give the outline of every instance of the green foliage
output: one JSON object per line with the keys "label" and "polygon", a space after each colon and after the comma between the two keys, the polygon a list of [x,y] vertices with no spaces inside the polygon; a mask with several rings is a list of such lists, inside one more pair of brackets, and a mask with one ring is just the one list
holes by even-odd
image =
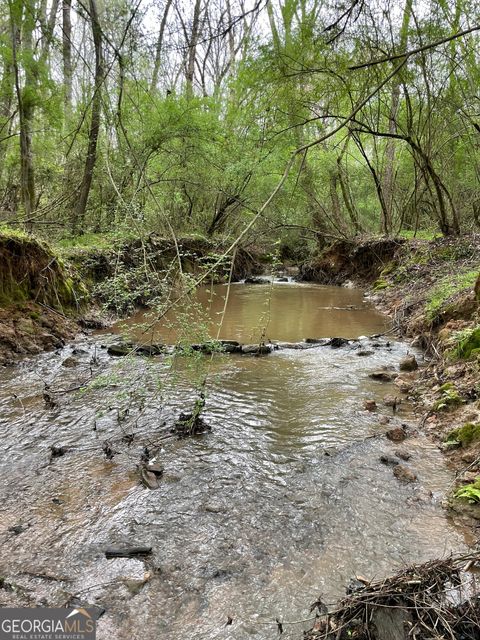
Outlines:
{"label": "green foliage", "polygon": [[436,230],[422,229],[416,231],[410,230],[400,230],[399,235],[404,238],[411,240],[411,239],[426,240],[430,241],[440,237],[443,235]]}
{"label": "green foliage", "polygon": [[480,476],[472,483],[466,485],[458,489],[455,493],[455,497],[462,500],[466,500],[471,503],[480,503]]}
{"label": "green foliage", "polygon": [[480,441],[480,424],[468,423],[457,429],[452,430],[448,435],[446,441],[449,442],[460,442],[463,448],[469,445],[473,442]]}
{"label": "green foliage", "polygon": [[78,310],[87,295],[85,288],[61,259],[46,243],[16,230],[11,230],[4,227],[0,235],[0,302],[3,306],[30,300],[51,306],[61,311]]}
{"label": "green foliage", "polygon": [[388,288],[391,286],[389,282],[383,278],[379,278],[374,284],[374,290],[377,291],[383,290]]}
{"label": "green foliage", "polygon": [[448,356],[459,359],[469,359],[473,357],[478,357],[480,354],[480,326],[478,325],[456,332],[455,332],[452,337],[454,345],[448,352]]}
{"label": "green foliage", "polygon": [[[110,49],[116,51],[114,66],[121,62],[121,73],[110,74],[102,109],[93,179],[84,220],[74,220],[81,178],[88,150],[93,88],[94,51],[82,41],[91,35],[91,16],[81,6],[73,23],[72,41],[81,53],[73,68],[74,100],[70,105],[66,99],[67,78],[62,76],[62,25],[58,15],[52,35],[48,33],[48,4],[39,0],[1,2],[4,10],[0,23],[0,188],[2,217],[24,220],[21,179],[27,155],[34,163],[34,222],[46,237],[57,236],[63,248],[107,245],[117,229],[127,230],[138,237],[150,232],[204,235],[232,239],[245,227],[276,187],[295,149],[308,148],[308,153],[297,155],[286,180],[247,238],[268,246],[281,238],[285,259],[302,260],[318,239],[384,231],[418,239],[432,239],[455,228],[455,215],[467,231],[473,229],[478,201],[478,149],[471,131],[479,77],[474,38],[464,39],[421,59],[373,93],[347,127],[317,145],[319,138],[336,127],[378,85],[377,68],[351,71],[348,66],[407,41],[412,47],[452,32],[448,17],[429,5],[418,23],[405,29],[382,0],[376,12],[360,12],[349,29],[341,29],[342,19],[332,4],[330,21],[340,17],[338,33],[327,34],[322,3],[271,2],[227,29],[229,46],[218,49],[209,32],[199,34],[201,46],[191,49],[189,28],[179,29],[177,12],[170,10],[165,31],[157,86],[150,86],[155,60],[155,38],[148,27],[149,12],[131,12],[130,2],[123,0],[103,5],[100,16],[106,67]],[[228,14],[242,14],[241,3],[205,3],[201,26],[222,24]],[[172,52],[191,51],[196,55],[193,90],[186,89],[185,60]],[[21,158],[15,121],[27,122],[27,139],[32,141],[32,152]],[[478,0],[458,4],[458,25],[479,11]],[[296,230],[288,241],[282,227],[307,227],[310,240],[302,242]],[[428,313],[434,318],[442,303],[441,291],[432,297]],[[185,4],[184,25],[192,24],[194,3]],[[392,124],[393,107],[398,140],[383,137]],[[86,234],[83,240],[67,237],[72,228]],[[20,106],[27,108],[28,118],[18,118]],[[391,203],[390,222],[382,209]],[[13,50],[12,34],[16,27],[19,35]],[[250,31],[249,19],[259,27]],[[397,93],[400,81],[406,89]]]}
{"label": "green foliage", "polygon": [[440,411],[441,410],[448,410],[453,408],[459,406],[465,402],[463,398],[459,394],[452,382],[448,382],[443,385],[439,388],[440,397],[434,404],[434,410]]}
{"label": "green foliage", "polygon": [[155,305],[157,299],[161,299],[166,292],[167,284],[156,271],[142,265],[137,267],[127,268],[124,263],[120,263],[111,277],[106,278],[95,285],[93,289],[93,295],[101,301],[106,311],[111,311],[120,317],[133,312],[140,305]]}
{"label": "green foliage", "polygon": [[445,277],[437,283],[428,294],[425,309],[428,320],[432,322],[440,315],[447,302],[451,301],[454,297],[468,289],[473,288],[478,275],[478,271],[469,271]]}

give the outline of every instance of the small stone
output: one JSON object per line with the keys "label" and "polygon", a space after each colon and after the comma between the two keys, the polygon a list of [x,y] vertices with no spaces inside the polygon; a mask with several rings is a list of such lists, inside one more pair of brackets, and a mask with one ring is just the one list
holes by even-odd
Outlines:
{"label": "small stone", "polygon": [[461,457],[461,459],[465,464],[470,464],[474,463],[477,459],[480,459],[480,454],[478,454],[472,451],[467,451],[469,452],[465,452]]}
{"label": "small stone", "polygon": [[361,357],[365,357],[373,355],[374,353],[373,351],[365,350],[361,350],[356,352],[356,355]]}
{"label": "small stone", "polygon": [[386,436],[390,441],[395,442],[401,442],[405,440],[407,436],[407,434],[404,428],[402,427],[395,427],[386,432]]}
{"label": "small stone", "polygon": [[79,362],[78,359],[72,356],[71,355],[62,362],[62,366],[68,368],[72,368],[78,366]]}
{"label": "small stone", "polygon": [[385,465],[388,466],[395,466],[399,464],[399,462],[395,457],[388,455],[382,455],[380,458],[380,462]]}
{"label": "small stone", "polygon": [[462,445],[460,441],[451,440],[440,444],[439,447],[442,452],[445,453],[459,449]]}
{"label": "small stone", "polygon": [[147,471],[159,476],[163,475],[164,471],[164,466],[159,463],[152,463],[150,461],[147,465]]}
{"label": "small stone", "polygon": [[400,361],[399,365],[400,371],[405,371],[407,372],[414,371],[418,368],[418,364],[416,359],[413,355],[411,356],[407,356]]}
{"label": "small stone", "polygon": [[410,460],[412,456],[411,455],[407,450],[403,449],[396,449],[394,453],[399,458],[405,461],[406,461]]}
{"label": "small stone", "polygon": [[377,409],[377,405],[375,401],[373,400],[365,400],[364,403],[364,409],[371,412],[376,410]]}
{"label": "small stone", "polygon": [[205,505],[204,510],[207,512],[217,514],[222,512],[223,510],[223,506],[218,503],[213,502]]}
{"label": "small stone", "polygon": [[112,344],[107,347],[107,353],[112,356],[117,357],[122,357],[127,355],[132,352],[133,346],[131,343],[120,343],[118,344]]}
{"label": "small stone", "polygon": [[16,535],[19,535],[24,532],[27,528],[27,527],[21,524],[17,524],[19,525],[14,525],[8,528],[8,531]]}
{"label": "small stone", "polygon": [[460,480],[463,482],[468,483],[472,483],[476,481],[479,475],[478,472],[474,471],[465,471],[461,476]]}
{"label": "small stone", "polygon": [[383,426],[389,424],[391,420],[388,416],[381,416],[379,419],[379,424]]}
{"label": "small stone", "polygon": [[148,470],[148,467],[142,466],[140,470],[140,475],[142,482],[146,488],[153,490],[158,489],[160,485],[159,481],[159,477],[153,472]]}
{"label": "small stone", "polygon": [[400,481],[404,483],[412,483],[416,481],[417,477],[415,473],[407,467],[400,464],[394,467],[393,472],[394,476]]}
{"label": "small stone", "polygon": [[391,382],[396,378],[398,374],[384,370],[378,370],[380,371],[376,371],[369,374],[369,378],[379,381],[384,382]]}
{"label": "small stone", "polygon": [[401,402],[402,401],[395,396],[390,395],[386,395],[383,399],[384,406],[391,407],[395,409],[397,408],[397,407]]}
{"label": "small stone", "polygon": [[412,389],[412,384],[404,379],[399,377],[395,379],[394,383],[398,388],[400,392],[405,394],[409,393]]}

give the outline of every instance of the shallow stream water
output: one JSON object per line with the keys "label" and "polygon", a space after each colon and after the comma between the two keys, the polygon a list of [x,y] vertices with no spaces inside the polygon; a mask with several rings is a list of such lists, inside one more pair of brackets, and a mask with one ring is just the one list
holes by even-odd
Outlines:
{"label": "shallow stream water", "polygon": [[[439,504],[453,479],[437,449],[418,433],[399,446],[412,454],[408,464],[418,476],[416,484],[402,485],[379,459],[399,448],[385,438],[380,416],[389,416],[392,425],[416,423],[412,408],[404,401],[396,415],[381,403],[384,395],[397,393],[393,385],[372,381],[367,374],[382,367],[396,368],[409,347],[386,337],[355,340],[342,348],[282,349],[264,357],[230,355],[177,359],[173,366],[163,358],[111,358],[103,346],[118,339],[114,334],[81,338],[62,350],[30,359],[0,372],[0,427],[1,473],[0,529],[2,544],[0,575],[17,589],[0,588],[0,604],[62,605],[75,593],[79,602],[105,609],[98,626],[98,639],[151,640],[276,639],[276,617],[283,622],[287,637],[300,639],[309,622],[309,605],[320,596],[329,604],[342,595],[352,576],[379,577],[406,563],[430,559],[465,547],[464,533],[450,522]],[[358,290],[284,283],[272,285],[233,285],[219,337],[249,342],[265,339],[290,341],[337,336],[352,338],[385,332],[389,322],[367,305]],[[205,419],[212,427],[211,433],[181,440],[170,437],[169,429],[181,412],[192,408],[194,382],[208,371]],[[145,445],[166,468],[158,490],[142,487],[137,468]],[[200,292],[198,302],[207,317],[206,329],[215,337],[226,288]],[[146,559],[105,559],[105,547],[122,544],[150,545],[154,552]],[[175,329],[163,323],[154,327],[149,338],[169,342]],[[202,312],[180,311],[182,331],[189,332]],[[138,325],[145,319],[139,314],[126,324],[135,333],[145,335]],[[363,409],[364,399],[376,399],[380,409],[372,414]],[[107,440],[115,454],[107,461],[102,448]],[[64,455],[51,458],[51,446],[65,447]],[[57,404],[46,407],[44,392]]]}

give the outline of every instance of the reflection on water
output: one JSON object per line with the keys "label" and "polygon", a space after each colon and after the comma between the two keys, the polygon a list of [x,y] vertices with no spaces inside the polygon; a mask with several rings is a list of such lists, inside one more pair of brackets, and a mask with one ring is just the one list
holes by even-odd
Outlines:
{"label": "reflection on water", "polygon": [[[128,331],[138,338],[155,342],[173,343],[178,337],[179,330],[178,319],[184,319],[184,331],[195,329],[195,322],[202,324],[203,317],[201,311],[205,314],[207,330],[211,337],[217,337],[218,324],[221,324],[219,339],[234,339],[244,343],[257,342],[264,336],[266,340],[299,341],[307,337],[336,337],[355,338],[363,334],[372,334],[384,331],[388,324],[387,319],[365,303],[361,290],[305,284],[277,284],[253,285],[233,284],[230,288],[226,311],[223,315],[227,285],[219,285],[199,289],[195,296],[195,301],[200,306],[192,313],[190,304],[179,304],[161,322],[155,323],[153,315],[143,312],[136,313],[129,321],[117,323],[117,331]],[[145,324],[152,325],[145,334],[142,328],[136,328]]]}
{"label": "reflection on water", "polygon": [[[80,592],[80,601],[106,608],[97,632],[100,640],[269,639],[276,637],[276,617],[286,622],[309,618],[309,605],[321,594],[328,603],[340,596],[354,573],[376,578],[406,562],[421,561],[463,547],[463,533],[451,526],[439,504],[452,479],[438,450],[418,435],[405,441],[419,482],[411,485],[400,484],[378,458],[396,449],[384,436],[379,414],[389,415],[395,423],[412,420],[412,409],[403,403],[396,418],[382,403],[383,395],[395,393],[393,386],[372,381],[367,374],[383,366],[396,367],[407,349],[405,344],[365,338],[340,349],[282,350],[265,357],[217,356],[211,364],[205,418],[212,426],[211,434],[179,441],[164,438],[177,415],[192,403],[192,385],[188,370],[179,365],[174,383],[162,358],[110,358],[100,344],[113,338],[97,336],[78,344],[77,367],[67,368],[60,363],[73,353],[71,347],[27,361],[0,374],[0,429],[1,465],[0,522],[2,542],[0,573],[22,589],[0,592],[3,604],[63,604],[70,594]],[[360,292],[321,287],[277,286],[273,291],[269,337],[294,341],[306,336],[371,334],[385,326],[385,319],[363,306]],[[268,287],[236,287],[223,336],[252,340]],[[160,488],[151,492],[140,485],[136,466],[146,445],[154,452],[166,468]],[[56,409],[46,411],[42,397],[45,381],[54,389],[71,389],[92,371],[103,376],[104,386],[81,393],[58,393]],[[104,559],[105,546],[121,543],[152,545],[151,559]],[[376,415],[362,410],[365,398],[376,399],[381,408]],[[112,461],[106,461],[101,448],[107,439],[116,453]],[[50,461],[50,445],[65,446],[66,454]],[[303,623],[285,627],[292,637],[302,637]],[[319,307],[348,307],[355,309],[328,311]]]}

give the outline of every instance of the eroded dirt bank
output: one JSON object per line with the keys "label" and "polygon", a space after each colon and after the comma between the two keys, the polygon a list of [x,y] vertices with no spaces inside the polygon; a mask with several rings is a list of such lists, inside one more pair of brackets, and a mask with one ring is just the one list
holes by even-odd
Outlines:
{"label": "eroded dirt bank", "polygon": [[0,234],[0,364],[10,364],[16,361],[19,357],[61,347],[68,340],[73,338],[78,330],[78,326],[75,320],[83,308],[86,290],[67,265],[44,243],[22,234]]}
{"label": "eroded dirt bank", "polygon": [[[14,364],[21,357],[59,348],[84,330],[100,328],[112,318],[126,315],[138,308],[167,297],[179,278],[179,272],[195,278],[210,269],[218,258],[220,249],[207,240],[192,238],[179,239],[177,248],[172,241],[152,234],[144,239],[120,240],[111,247],[92,246],[63,249],[53,248],[43,241],[24,234],[0,230],[0,365]],[[232,280],[238,280],[263,271],[258,249],[238,249],[232,272]],[[212,277],[219,282],[230,272],[230,264],[227,260],[216,269]]]}

